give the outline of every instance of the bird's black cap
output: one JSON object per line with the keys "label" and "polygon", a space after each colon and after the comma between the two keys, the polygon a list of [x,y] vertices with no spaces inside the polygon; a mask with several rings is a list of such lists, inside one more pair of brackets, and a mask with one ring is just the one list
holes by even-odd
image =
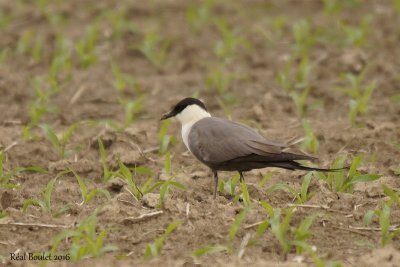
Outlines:
{"label": "bird's black cap", "polygon": [[198,99],[190,97],[186,98],[185,98],[178,102],[171,111],[164,114],[163,115],[161,119],[162,120],[164,120],[168,118],[173,117],[180,113],[181,112],[188,106],[193,105],[197,105],[201,107],[203,109],[207,111],[206,107],[203,102]]}

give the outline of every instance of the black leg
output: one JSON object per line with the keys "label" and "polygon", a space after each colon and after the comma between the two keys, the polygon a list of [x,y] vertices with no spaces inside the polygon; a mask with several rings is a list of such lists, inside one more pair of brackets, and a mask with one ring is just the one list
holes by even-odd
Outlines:
{"label": "black leg", "polygon": [[240,182],[244,182],[244,177],[242,172],[240,171],[239,170],[240,178]]}
{"label": "black leg", "polygon": [[216,198],[218,185],[218,176],[217,171],[213,171],[214,177],[215,186],[214,189],[214,199]]}

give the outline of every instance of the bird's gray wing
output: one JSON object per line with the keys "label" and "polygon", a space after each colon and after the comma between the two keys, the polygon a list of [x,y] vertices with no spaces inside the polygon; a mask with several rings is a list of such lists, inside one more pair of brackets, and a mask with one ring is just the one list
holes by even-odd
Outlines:
{"label": "bird's gray wing", "polygon": [[248,126],[220,118],[211,117],[209,118],[205,118],[195,123],[192,127],[189,134],[189,147],[192,153],[202,162],[212,164],[217,164],[248,155],[255,154],[265,156],[282,153],[282,149],[287,146],[284,144],[268,140],[259,134],[254,130]]}

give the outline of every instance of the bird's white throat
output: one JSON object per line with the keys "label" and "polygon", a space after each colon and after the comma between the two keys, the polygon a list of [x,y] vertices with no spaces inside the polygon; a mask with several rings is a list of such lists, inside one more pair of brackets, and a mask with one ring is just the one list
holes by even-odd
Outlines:
{"label": "bird's white throat", "polygon": [[198,105],[189,105],[183,110],[178,114],[176,116],[177,120],[178,119],[182,126],[182,138],[184,143],[189,150],[190,150],[188,143],[188,139],[191,128],[193,124],[202,119],[207,117],[211,117],[210,113],[209,113]]}

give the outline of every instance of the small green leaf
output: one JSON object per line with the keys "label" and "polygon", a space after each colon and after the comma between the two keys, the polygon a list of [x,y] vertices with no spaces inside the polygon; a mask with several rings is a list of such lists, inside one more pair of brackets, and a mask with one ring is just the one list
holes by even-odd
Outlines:
{"label": "small green leaf", "polygon": [[400,206],[400,198],[399,194],[395,192],[387,186],[385,185],[383,185],[384,193],[391,198],[392,201],[396,203]]}
{"label": "small green leaf", "polygon": [[186,190],[186,187],[182,184],[178,182],[174,181],[170,181],[169,184],[177,188],[182,190]]}
{"label": "small green leaf", "polygon": [[243,201],[245,206],[249,206],[251,203],[250,197],[247,188],[245,181],[242,181],[241,183],[242,189],[242,193]]}
{"label": "small green leaf", "polygon": [[95,189],[94,189],[87,194],[85,199],[85,203],[89,203],[97,194],[101,194],[105,196],[107,199],[111,199],[111,195],[110,194],[107,190],[97,188]]}
{"label": "small green leaf", "polygon": [[268,189],[268,192],[273,192],[277,190],[282,190],[284,191],[292,194],[295,195],[297,194],[295,190],[288,185],[286,184],[280,183],[278,183],[274,185]]}
{"label": "small green leaf", "polygon": [[165,155],[164,164],[164,168],[167,174],[170,174],[171,172],[171,156],[169,150]]}
{"label": "small green leaf", "polygon": [[368,210],[366,214],[365,214],[363,219],[364,225],[368,226],[369,225],[371,224],[373,216],[374,216],[375,212],[374,210]]}
{"label": "small green leaf", "polygon": [[132,173],[131,172],[124,164],[120,159],[118,159],[118,163],[120,172],[123,176],[124,178],[128,179],[132,177]]}
{"label": "small green leaf", "polygon": [[208,254],[218,253],[219,252],[226,251],[229,249],[225,246],[221,245],[210,245],[198,249],[192,252],[192,256],[196,257],[200,257],[205,255]]}
{"label": "small green leaf", "polygon": [[308,190],[313,174],[313,172],[309,172],[304,178],[301,187],[300,196],[302,203],[306,202],[308,199]]}
{"label": "small green leaf", "polygon": [[51,180],[50,180],[47,185],[45,191],[43,193],[44,201],[46,208],[46,210],[50,211],[51,207],[51,197],[54,186],[55,183],[57,179],[55,178]]}
{"label": "small green leaf", "polygon": [[52,143],[53,147],[57,149],[57,151],[60,151],[61,147],[61,144],[57,136],[54,132],[52,128],[49,125],[45,124],[41,124],[40,126],[46,135],[47,139]]}
{"label": "small green leaf", "polygon": [[266,182],[272,177],[273,172],[270,172],[266,173],[258,184],[259,187],[263,187]]}
{"label": "small green leaf", "polygon": [[352,164],[351,164],[348,176],[351,177],[355,176],[357,173],[357,169],[359,165],[360,165],[364,158],[364,154],[360,154],[353,158]]}
{"label": "small green leaf", "polygon": [[170,224],[168,226],[163,235],[160,236],[154,243],[150,244],[147,245],[144,254],[145,259],[147,259],[151,257],[152,256],[158,256],[161,252],[163,246],[166,239],[177,227],[181,225],[181,222],[177,221]]}
{"label": "small green leaf", "polygon": [[389,230],[390,226],[390,207],[386,204],[384,204],[381,211],[380,212],[379,218],[379,222],[381,230],[381,241],[382,245],[385,245],[391,241]]}
{"label": "small green leaf", "polygon": [[234,175],[230,182],[230,192],[231,196],[235,195],[235,191],[237,184],[240,180],[240,176],[241,175],[237,174],[235,175]]}
{"label": "small green leaf", "polygon": [[374,181],[383,176],[379,174],[362,174],[364,175],[359,175],[354,177],[351,181],[348,182],[351,184],[353,184],[361,182],[365,182]]}
{"label": "small green leaf", "polygon": [[86,184],[85,185],[84,181],[75,171],[71,170],[75,176],[77,180],[81,191],[82,197],[82,201],[85,202],[86,202],[87,194],[88,190]]}
{"label": "small green leaf", "polygon": [[34,206],[40,206],[39,201],[35,199],[29,198],[31,199],[28,199],[23,202],[23,206],[22,209],[23,213],[25,213],[28,207],[33,205]]}
{"label": "small green leaf", "polygon": [[266,231],[267,229],[270,225],[268,220],[263,221],[257,228],[256,233],[257,238],[258,237],[261,237]]}
{"label": "small green leaf", "polygon": [[247,206],[236,216],[234,221],[231,226],[229,232],[229,237],[231,242],[233,242],[241,224],[248,214],[252,207],[250,204],[249,206]]}
{"label": "small green leaf", "polygon": [[25,167],[24,170],[25,171],[27,171],[39,173],[48,173],[48,171],[39,166],[27,166],[29,167]]}
{"label": "small green leaf", "polygon": [[64,146],[65,146],[70,139],[75,130],[78,128],[79,124],[80,123],[75,123],[71,125],[62,136],[60,143]]}
{"label": "small green leaf", "polygon": [[4,158],[4,152],[2,151],[0,151],[0,180],[4,179],[3,178],[3,174],[4,176],[3,172],[4,166],[3,168]]}
{"label": "small green leaf", "polygon": [[274,215],[274,209],[268,202],[264,201],[260,201],[260,203],[262,206],[267,212],[267,213],[271,219]]}

